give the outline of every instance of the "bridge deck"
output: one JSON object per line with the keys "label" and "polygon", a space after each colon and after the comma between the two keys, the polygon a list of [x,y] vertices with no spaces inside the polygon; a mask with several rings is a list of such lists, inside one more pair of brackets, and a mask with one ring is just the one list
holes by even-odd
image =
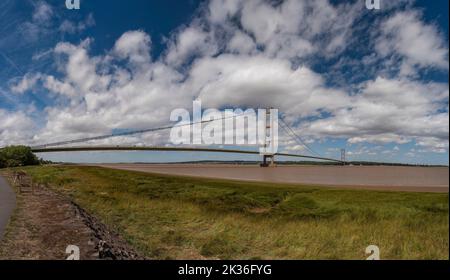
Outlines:
{"label": "bridge deck", "polygon": [[[261,154],[257,151],[242,150],[234,149],[203,148],[193,147],[170,147],[148,146],[80,146],[76,147],[36,147],[31,149],[35,153],[65,152],[93,151],[168,151],[191,152],[203,152],[224,153],[247,154],[254,154],[258,155]],[[343,163],[342,161],[336,159],[321,157],[303,155],[297,154],[281,153],[277,153],[274,155],[281,156],[294,157],[305,158],[329,161]]]}

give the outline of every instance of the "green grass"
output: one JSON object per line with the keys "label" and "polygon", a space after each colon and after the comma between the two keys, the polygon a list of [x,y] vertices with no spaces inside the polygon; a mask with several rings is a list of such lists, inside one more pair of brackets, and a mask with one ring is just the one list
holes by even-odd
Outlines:
{"label": "green grass", "polygon": [[37,181],[49,184],[56,190],[70,196],[74,201],[122,234],[131,244],[150,258],[163,259],[209,258],[232,259],[365,259],[364,249],[372,244],[379,246],[382,259],[449,259],[449,229],[448,194],[349,190],[281,184],[230,181],[171,176],[79,166],[47,166],[25,168]]}

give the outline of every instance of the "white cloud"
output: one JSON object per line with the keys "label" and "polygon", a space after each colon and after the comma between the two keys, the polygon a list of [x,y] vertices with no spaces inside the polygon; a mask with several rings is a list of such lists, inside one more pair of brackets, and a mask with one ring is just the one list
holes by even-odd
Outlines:
{"label": "white cloud", "polygon": [[243,32],[238,30],[237,30],[229,42],[227,46],[227,50],[231,52],[246,54],[256,53],[256,45],[252,38]]}
{"label": "white cloud", "polygon": [[212,55],[217,52],[217,47],[215,42],[211,34],[206,32],[201,29],[201,27],[194,24],[182,30],[171,42],[169,46],[168,52],[166,56],[166,60],[169,65],[179,66],[183,64],[188,60],[195,56],[199,56]]}
{"label": "white cloud", "polygon": [[[347,137],[350,143],[372,142],[379,143],[406,143],[414,139],[420,139],[424,137],[431,137],[441,143],[448,142],[449,131],[448,126],[449,119],[447,106],[448,98],[448,84],[430,83],[425,84],[404,79],[391,80],[377,77],[376,81],[367,82],[363,87],[360,94],[353,96],[347,108],[336,112],[336,114],[328,118],[320,119],[304,125],[303,129],[310,133],[323,136]],[[436,145],[436,143],[428,142],[428,144]]]}
{"label": "white cloud", "polygon": [[53,12],[53,8],[48,4],[44,1],[38,1],[36,5],[35,3],[35,8],[34,12],[32,16],[33,21],[46,24],[50,21],[54,13]]}
{"label": "white cloud", "polygon": [[[150,39],[148,35],[140,31],[132,31],[126,33],[118,39],[110,53],[116,55],[121,59],[129,59],[134,63],[140,63],[139,71],[130,71],[118,61],[112,60],[110,54],[94,57],[89,56],[89,40],[84,41],[79,45],[74,45],[67,43],[61,43],[56,46],[55,53],[63,58],[62,70],[64,75],[61,79],[51,75],[43,75],[41,79],[44,87],[57,97],[61,98],[57,106],[46,108],[47,122],[41,133],[37,135],[35,141],[40,142],[52,142],[70,138],[75,138],[98,135],[104,133],[110,133],[114,129],[144,128],[167,123],[171,110],[179,106],[186,107],[193,95],[183,95],[179,85],[173,84],[180,78],[179,74],[162,63],[149,61]],[[131,138],[139,142],[149,136]],[[129,142],[130,138],[122,141]]]}
{"label": "white cloud", "polygon": [[[346,48],[350,34],[350,28],[360,14],[361,4],[332,6],[328,1],[304,1],[288,0],[274,6],[266,1],[241,1],[233,5],[226,5],[224,10],[214,1],[210,8],[210,18],[216,25],[219,21],[228,30],[234,23],[237,17],[244,31],[252,35],[258,45],[263,47],[263,52],[268,56],[288,59],[301,58],[317,53],[329,56],[335,55],[342,51]],[[237,8],[242,9],[237,14]]]}
{"label": "white cloud", "polygon": [[37,40],[46,34],[50,33],[50,29],[55,13],[51,5],[50,5],[44,1],[39,1],[36,3],[32,3],[34,7],[33,12],[31,16],[31,20],[26,21],[22,23],[19,29],[22,34],[22,39],[27,42],[33,42]]}
{"label": "white cloud", "polygon": [[10,112],[0,109],[0,147],[7,145],[11,143],[22,143],[28,139],[31,139],[36,131],[34,121],[23,112]]}
{"label": "white cloud", "polygon": [[149,63],[151,58],[150,57],[151,38],[145,32],[141,31],[130,31],[123,34],[116,42],[114,48],[114,52],[121,58],[128,58],[132,63],[136,64]]}
{"label": "white cloud", "polygon": [[78,21],[72,21],[68,19],[66,19],[60,24],[59,29],[62,33],[66,33],[73,34],[78,32],[82,32],[88,28],[94,26],[95,24],[95,20],[92,13],[90,13],[84,20]]}
{"label": "white cloud", "polygon": [[11,88],[12,92],[20,94],[22,94],[27,91],[34,87],[38,81],[41,77],[41,75],[39,74],[31,74],[27,73],[18,83],[12,85]]}
{"label": "white cloud", "polygon": [[426,149],[421,152],[426,152],[443,153],[447,152],[449,148],[449,141],[442,141],[441,139],[434,137],[421,137],[416,141],[416,145],[424,148]]}
{"label": "white cloud", "polygon": [[384,56],[395,55],[399,55],[403,60],[401,67],[401,73],[405,75],[414,74],[415,66],[420,67],[430,67],[444,69],[448,69],[448,46],[435,26],[422,22],[420,18],[421,14],[416,11],[403,11],[397,13],[381,24],[381,34],[377,40],[376,49],[380,55]]}
{"label": "white cloud", "polygon": [[231,18],[235,16],[242,7],[242,1],[230,0],[212,0],[208,6],[209,15],[208,16],[208,20],[214,24],[218,23],[221,24]]}
{"label": "white cloud", "polygon": [[289,62],[285,60],[269,59],[262,56],[246,56],[222,55],[216,58],[207,58],[199,59],[192,67],[187,84],[194,88],[199,90],[199,96],[207,106],[220,108],[227,105],[232,106],[238,105],[256,108],[264,108],[273,106],[288,114],[294,113],[298,116],[303,117],[317,114],[319,109],[327,111],[333,111],[345,105],[347,97],[345,93],[338,90],[327,89],[321,76],[307,68],[303,67],[293,70]]}

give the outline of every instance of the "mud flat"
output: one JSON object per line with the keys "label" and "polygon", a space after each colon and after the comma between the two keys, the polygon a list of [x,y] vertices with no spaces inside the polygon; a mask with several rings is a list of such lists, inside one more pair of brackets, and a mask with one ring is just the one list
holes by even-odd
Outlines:
{"label": "mud flat", "polygon": [[251,181],[320,185],[334,187],[343,187],[367,189],[426,192],[449,192],[449,167],[410,167],[388,166],[281,166],[266,168],[255,166],[225,165],[219,164],[102,164],[97,166],[124,170],[128,170],[176,175]]}

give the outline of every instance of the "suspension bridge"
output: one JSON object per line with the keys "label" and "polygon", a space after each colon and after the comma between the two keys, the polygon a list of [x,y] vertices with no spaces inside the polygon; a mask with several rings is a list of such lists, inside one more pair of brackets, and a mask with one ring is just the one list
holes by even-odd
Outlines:
{"label": "suspension bridge", "polygon": [[[312,155],[289,153],[275,153],[255,151],[240,149],[233,149],[202,147],[170,146],[141,146],[107,145],[90,145],[72,146],[75,144],[84,143],[97,140],[103,140],[116,137],[121,137],[153,132],[168,130],[176,127],[191,126],[198,124],[202,124],[222,120],[229,118],[235,118],[240,115],[235,115],[230,117],[224,117],[220,119],[208,120],[184,124],[164,126],[138,130],[82,138],[45,144],[31,147],[32,152],[38,153],[72,152],[95,151],[165,151],[188,152],[223,153],[258,155],[262,155],[263,158],[261,166],[265,167],[274,164],[276,156],[311,159],[327,161],[345,164],[345,158],[338,159],[326,157],[321,155],[312,149],[289,125],[284,119],[280,118],[280,127],[293,139],[295,143],[303,147]],[[269,130],[269,135],[274,135],[270,130],[275,128],[266,120],[266,130]],[[273,139],[263,144],[266,149]]]}

